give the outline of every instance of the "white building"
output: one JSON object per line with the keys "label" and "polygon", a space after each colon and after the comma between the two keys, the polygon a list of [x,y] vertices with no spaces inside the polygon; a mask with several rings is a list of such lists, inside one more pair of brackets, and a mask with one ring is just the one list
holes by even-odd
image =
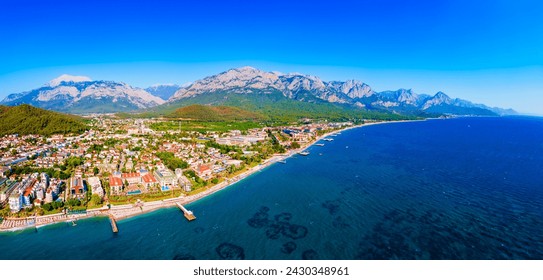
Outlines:
{"label": "white building", "polygon": [[12,212],[18,212],[22,209],[23,205],[23,198],[22,194],[18,192],[14,192],[14,193],[10,195],[9,200],[9,205]]}
{"label": "white building", "polygon": [[104,191],[102,187],[100,179],[97,177],[89,177],[88,179],[87,177],[87,182],[90,187],[92,191],[92,194],[98,194],[102,199],[104,195]]}

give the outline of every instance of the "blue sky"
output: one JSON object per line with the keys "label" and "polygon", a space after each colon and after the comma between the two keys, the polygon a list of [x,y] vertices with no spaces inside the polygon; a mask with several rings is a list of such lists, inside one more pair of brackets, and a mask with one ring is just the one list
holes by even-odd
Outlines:
{"label": "blue sky", "polygon": [[543,114],[543,19],[543,1],[437,1],[295,1],[218,1],[45,1],[1,0],[0,5],[0,99],[8,94],[35,88],[62,74],[83,75],[96,79],[123,81],[139,87],[160,83],[185,83],[235,67],[249,65],[270,71],[299,72],[316,75],[326,80],[358,79],[370,85],[376,90],[411,88],[417,92],[432,94],[441,90],[452,96],[501,107],[511,107],[526,113]]}

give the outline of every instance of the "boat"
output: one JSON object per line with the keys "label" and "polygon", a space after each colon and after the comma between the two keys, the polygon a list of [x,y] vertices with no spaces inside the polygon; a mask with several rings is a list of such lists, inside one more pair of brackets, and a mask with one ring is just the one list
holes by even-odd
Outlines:
{"label": "boat", "polygon": [[318,143],[314,145],[319,146],[321,147],[325,145],[321,143]]}
{"label": "boat", "polygon": [[322,140],[327,141],[332,141],[335,139],[329,138],[325,138]]}
{"label": "boat", "polygon": [[283,163],[281,164],[286,164],[286,160],[279,160],[278,162]]}
{"label": "boat", "polygon": [[300,155],[305,156],[309,155],[310,153],[306,151],[302,152],[299,152]]}

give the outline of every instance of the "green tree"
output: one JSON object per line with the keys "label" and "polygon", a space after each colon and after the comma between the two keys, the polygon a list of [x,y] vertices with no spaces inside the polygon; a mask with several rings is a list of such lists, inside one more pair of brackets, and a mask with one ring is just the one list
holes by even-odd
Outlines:
{"label": "green tree", "polygon": [[102,200],[99,195],[95,194],[94,193],[91,197],[91,203],[94,205],[100,205],[102,202]]}
{"label": "green tree", "polygon": [[47,203],[42,206],[42,208],[46,211],[51,211],[53,208],[51,203]]}

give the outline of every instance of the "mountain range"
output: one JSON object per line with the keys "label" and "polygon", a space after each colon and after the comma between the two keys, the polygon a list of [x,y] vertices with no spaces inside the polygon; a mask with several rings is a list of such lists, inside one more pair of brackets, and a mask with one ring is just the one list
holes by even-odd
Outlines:
{"label": "mountain range", "polygon": [[136,88],[122,82],[104,81],[92,81],[89,77],[78,76],[62,75],[39,88],[26,92],[8,95],[1,103],[5,105],[14,105],[27,104],[46,109],[63,112],[76,113],[100,113],[123,112],[131,111],[153,107],[165,103],[165,101],[159,97],[153,95],[142,89]]}
{"label": "mountain range", "polygon": [[[35,90],[9,95],[0,104],[11,105],[28,104],[47,109],[72,113],[103,113],[151,110],[158,111],[162,108],[174,108],[178,105],[191,104],[236,105],[243,108],[245,99],[254,103],[263,98],[269,101],[293,104],[297,107],[311,106],[297,103],[304,103],[340,106],[342,110],[382,112],[409,115],[498,115],[517,114],[513,109],[492,108],[481,104],[476,104],[469,101],[450,97],[441,91],[433,95],[418,94],[409,89],[376,92],[368,85],[357,80],[337,81],[324,81],[315,76],[296,73],[285,74],[277,72],[267,72],[250,67],[243,67],[226,71],[194,82],[186,86],[170,85],[158,85],[143,89],[137,88],[121,82],[105,81],[92,81],[89,77],[64,75]],[[231,102],[235,99],[236,103]]]}

